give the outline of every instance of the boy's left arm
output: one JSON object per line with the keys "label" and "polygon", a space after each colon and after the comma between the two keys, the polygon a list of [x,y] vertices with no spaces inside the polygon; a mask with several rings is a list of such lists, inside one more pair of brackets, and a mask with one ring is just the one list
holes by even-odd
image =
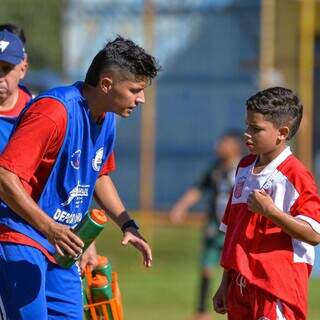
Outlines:
{"label": "boy's left arm", "polygon": [[248,207],[251,211],[259,213],[269,219],[283,230],[289,235],[293,238],[303,241],[312,245],[318,245],[320,242],[320,234],[313,229],[309,223],[284,212],[277,208],[272,199],[263,189],[259,190],[256,189],[251,192],[248,199]]}

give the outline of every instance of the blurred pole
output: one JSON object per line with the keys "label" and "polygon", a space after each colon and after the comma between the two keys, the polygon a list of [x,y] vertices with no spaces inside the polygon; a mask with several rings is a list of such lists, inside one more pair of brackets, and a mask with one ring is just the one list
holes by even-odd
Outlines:
{"label": "blurred pole", "polygon": [[278,0],[276,3],[276,19],[275,42],[275,68],[282,79],[277,83],[281,86],[285,86],[294,90],[294,91],[298,91],[298,65],[299,53],[297,48],[299,48],[299,38],[298,36],[300,28],[299,21],[300,23],[300,4],[298,1],[286,0]]}
{"label": "blurred pole", "polygon": [[[155,83],[154,83],[145,90],[146,98],[146,104],[142,107],[141,132],[141,143],[140,166],[140,209],[145,222],[146,222],[152,213],[154,206],[154,181],[155,153]],[[152,0],[145,0],[144,5],[144,27],[145,47],[148,52],[152,54],[154,50],[155,26],[155,8]]]}
{"label": "blurred pole", "polygon": [[313,169],[313,113],[314,67],[314,54],[315,32],[315,15],[316,7],[315,0],[301,0],[300,17],[300,37],[299,60],[299,95],[304,106],[304,115],[297,137],[297,155],[310,171]]}
{"label": "blurred pole", "polygon": [[275,25],[276,21],[275,17],[276,13],[275,11],[276,7],[276,0],[262,0],[261,2],[260,21],[260,67],[260,89],[264,89],[269,86],[270,78],[275,68]]}

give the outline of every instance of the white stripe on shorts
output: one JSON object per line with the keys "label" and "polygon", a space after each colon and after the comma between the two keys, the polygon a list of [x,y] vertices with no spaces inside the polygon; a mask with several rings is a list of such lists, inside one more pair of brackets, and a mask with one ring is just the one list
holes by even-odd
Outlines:
{"label": "white stripe on shorts", "polygon": [[1,296],[0,297],[0,319],[3,320],[7,320],[6,313],[3,303]]}
{"label": "white stripe on shorts", "polygon": [[286,319],[283,313],[283,306],[280,300],[278,298],[276,306],[276,317],[277,315],[276,319],[279,320],[286,320]]}

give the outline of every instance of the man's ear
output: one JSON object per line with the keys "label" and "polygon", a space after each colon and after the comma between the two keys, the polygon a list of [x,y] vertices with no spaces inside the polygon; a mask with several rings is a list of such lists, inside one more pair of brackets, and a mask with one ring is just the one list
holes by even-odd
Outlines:
{"label": "man's ear", "polygon": [[28,63],[26,58],[21,62],[20,69],[20,80],[24,79],[24,78],[26,75],[28,68]]}
{"label": "man's ear", "polygon": [[103,75],[105,76],[101,77],[99,82],[101,90],[106,93],[111,90],[113,83],[113,81],[111,77],[107,75]]}
{"label": "man's ear", "polygon": [[290,133],[290,128],[287,126],[283,126],[278,129],[279,131],[278,138],[283,141],[287,140],[288,137]]}

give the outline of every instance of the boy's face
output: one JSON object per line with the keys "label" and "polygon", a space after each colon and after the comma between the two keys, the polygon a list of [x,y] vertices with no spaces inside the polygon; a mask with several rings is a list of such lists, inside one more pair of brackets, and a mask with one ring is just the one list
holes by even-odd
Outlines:
{"label": "boy's face", "polygon": [[106,95],[104,101],[108,107],[108,111],[113,112],[120,116],[125,118],[130,116],[131,114],[138,105],[145,103],[145,99],[144,90],[146,88],[147,84],[146,80],[123,80],[119,81],[112,81],[109,87],[105,91]]}
{"label": "boy's face", "polygon": [[26,69],[25,62],[23,61],[17,65],[13,65],[3,61],[0,61],[0,102],[3,102],[11,96],[18,88],[19,81],[23,79],[25,75],[26,71]]}
{"label": "boy's face", "polygon": [[260,113],[249,111],[247,111],[246,118],[246,122],[245,141],[247,147],[252,154],[266,154],[270,153],[274,151],[281,145],[285,142],[287,137],[288,131],[286,127],[282,128],[276,128],[273,123],[265,119],[264,115]]}

